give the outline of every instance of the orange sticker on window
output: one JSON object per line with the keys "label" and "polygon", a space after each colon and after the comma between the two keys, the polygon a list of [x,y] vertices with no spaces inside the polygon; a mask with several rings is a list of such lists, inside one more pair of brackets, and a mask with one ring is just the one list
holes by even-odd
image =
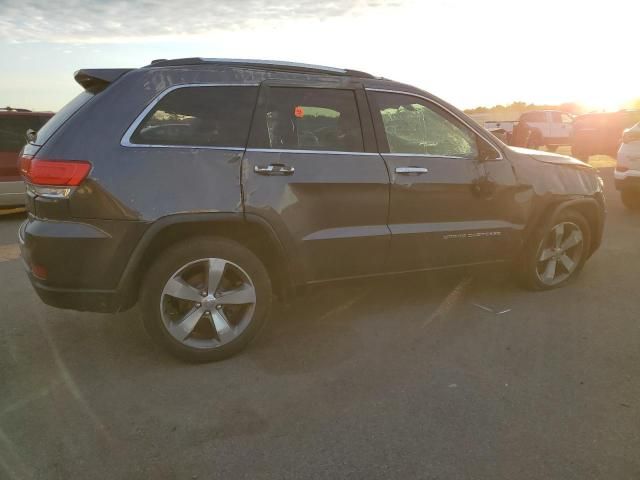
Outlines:
{"label": "orange sticker on window", "polygon": [[294,110],[294,115],[298,118],[302,118],[304,115],[304,111],[303,107],[299,106],[296,106]]}

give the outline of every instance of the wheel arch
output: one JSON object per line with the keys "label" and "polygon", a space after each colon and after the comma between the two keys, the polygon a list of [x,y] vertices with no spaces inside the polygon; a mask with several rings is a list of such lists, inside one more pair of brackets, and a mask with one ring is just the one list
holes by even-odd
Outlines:
{"label": "wheel arch", "polygon": [[268,223],[260,217],[253,215],[245,215],[241,213],[210,213],[177,214],[164,217],[152,223],[136,246],[122,275],[117,288],[117,292],[121,306],[120,310],[126,310],[135,304],[139,296],[142,277],[153,261],[156,255],[178,242],[193,237],[209,235],[236,241],[248,248],[264,263],[271,278],[276,295],[286,298],[290,295],[296,282],[282,244],[274,231]]}
{"label": "wheel arch", "polygon": [[583,215],[591,228],[591,238],[589,248],[589,256],[599,247],[601,240],[604,222],[604,218],[601,206],[596,199],[589,197],[580,197],[561,201],[552,204],[543,209],[529,230],[532,231],[545,225],[545,223],[550,222],[562,212],[571,209],[576,211]]}

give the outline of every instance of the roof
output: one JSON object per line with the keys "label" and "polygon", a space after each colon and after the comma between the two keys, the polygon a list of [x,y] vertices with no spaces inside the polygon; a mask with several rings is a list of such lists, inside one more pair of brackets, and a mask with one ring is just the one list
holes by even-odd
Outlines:
{"label": "roof", "polygon": [[339,76],[349,76],[361,78],[368,78],[372,79],[376,77],[368,73],[355,70],[303,63],[270,60],[250,59],[236,59],[214,58],[190,57],[192,58],[169,59],[160,59],[154,60],[146,67],[184,66],[193,65],[212,65],[231,66],[290,72],[301,73],[312,73]]}

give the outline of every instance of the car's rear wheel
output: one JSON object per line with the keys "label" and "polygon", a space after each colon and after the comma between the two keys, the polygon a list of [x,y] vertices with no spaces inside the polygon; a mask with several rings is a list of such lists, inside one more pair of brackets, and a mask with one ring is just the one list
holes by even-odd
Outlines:
{"label": "car's rear wheel", "polygon": [[154,340],[171,353],[187,361],[203,362],[220,360],[233,355],[245,347],[261,328],[266,320],[271,304],[271,285],[268,273],[260,260],[250,250],[239,244],[225,239],[200,237],[177,244],[162,253],[159,259],[151,266],[145,278],[142,295],[142,305],[146,330]]}
{"label": "car's rear wheel", "polygon": [[625,188],[620,191],[622,203],[629,209],[636,211],[640,210],[640,190],[629,188]]}
{"label": "car's rear wheel", "polygon": [[519,267],[520,278],[526,287],[536,290],[545,290],[559,287],[567,283],[577,276],[588,256],[591,235],[588,223],[580,213],[570,210],[559,213],[552,221],[546,223],[544,227],[538,229],[523,252],[523,257]]}

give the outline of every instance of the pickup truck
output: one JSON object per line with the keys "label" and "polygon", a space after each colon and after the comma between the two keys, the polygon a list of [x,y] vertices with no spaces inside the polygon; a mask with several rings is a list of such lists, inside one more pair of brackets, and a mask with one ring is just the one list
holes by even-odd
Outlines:
{"label": "pickup truck", "polygon": [[544,145],[551,151],[562,145],[570,145],[573,119],[570,114],[564,112],[551,110],[538,110],[523,113],[517,121],[486,121],[484,125],[486,129],[506,140],[509,145],[531,148],[538,148]]}

